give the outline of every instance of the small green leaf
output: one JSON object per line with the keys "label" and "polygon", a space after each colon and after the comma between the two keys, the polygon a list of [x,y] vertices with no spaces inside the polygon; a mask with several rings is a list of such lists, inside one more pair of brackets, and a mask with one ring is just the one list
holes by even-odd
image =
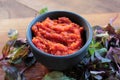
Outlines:
{"label": "small green leaf", "polygon": [[11,51],[10,52],[8,56],[6,57],[9,58],[9,61],[7,62],[11,63],[15,63],[16,64],[21,62],[23,58],[27,55],[29,51],[29,47],[25,45],[20,46],[22,47],[15,48]]}
{"label": "small green leaf", "polygon": [[45,75],[46,76],[42,79],[45,80],[76,80],[74,78],[70,78],[65,75],[61,72],[57,71],[52,71],[54,72],[51,72]]}
{"label": "small green leaf", "polygon": [[22,62],[22,58],[18,58],[20,59],[10,60],[12,59],[8,60],[9,63],[16,64],[20,64]]}
{"label": "small green leaf", "polygon": [[17,58],[26,56],[28,52],[28,48],[24,45],[16,49],[13,53],[12,60],[16,59]]}
{"label": "small green leaf", "polygon": [[48,10],[48,8],[46,7],[44,8],[42,8],[39,12],[39,14],[43,14],[47,12]]}
{"label": "small green leaf", "polygon": [[93,55],[95,51],[95,48],[89,48],[89,50],[88,50],[91,56],[92,55]]}
{"label": "small green leaf", "polygon": [[9,33],[8,31],[8,37],[13,40],[14,40],[18,38],[18,31],[13,29],[10,29]]}
{"label": "small green leaf", "polygon": [[94,45],[94,47],[98,49],[103,47],[101,43],[100,42],[96,42]]}

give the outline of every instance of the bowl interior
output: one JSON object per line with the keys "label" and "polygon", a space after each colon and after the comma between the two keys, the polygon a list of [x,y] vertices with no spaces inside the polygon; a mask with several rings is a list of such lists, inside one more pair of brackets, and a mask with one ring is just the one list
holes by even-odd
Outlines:
{"label": "bowl interior", "polygon": [[[83,26],[85,30],[84,31],[84,35],[82,35],[86,37],[83,37],[85,42],[85,43],[81,49],[80,49],[82,53],[82,50],[86,49],[90,43],[92,39],[92,30],[90,24],[82,17],[74,13],[65,11],[54,11],[52,12],[48,12],[44,14],[38,16],[29,24],[27,34],[27,39],[30,45],[34,47],[35,47],[33,43],[32,42],[32,37],[34,36],[31,30],[31,28],[35,23],[40,21],[40,22],[44,20],[48,17],[52,19],[58,19],[60,17],[68,17],[72,22],[76,23],[81,26]],[[47,54],[45,55],[53,56],[55,55],[51,55]],[[38,50],[37,48],[36,50]],[[72,53],[71,55],[73,55]],[[68,56],[70,56],[69,54]],[[58,57],[60,57],[59,55]]]}

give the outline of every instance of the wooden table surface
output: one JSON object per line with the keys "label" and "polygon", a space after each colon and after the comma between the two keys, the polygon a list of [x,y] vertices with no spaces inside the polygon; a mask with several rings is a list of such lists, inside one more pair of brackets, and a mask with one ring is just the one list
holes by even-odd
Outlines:
{"label": "wooden table surface", "polygon": [[91,0],[93,1],[89,0],[75,0],[77,1],[71,0],[0,0],[0,19],[5,19],[18,18],[25,17],[23,18],[28,17],[34,17],[34,16],[37,12],[44,7],[48,7],[48,10],[67,10],[82,14],[100,13],[106,13],[110,12],[108,13],[115,12],[120,12],[120,0]]}
{"label": "wooden table surface", "polygon": [[[33,17],[29,18],[24,18],[12,19],[8,19],[0,20],[0,31],[1,29],[0,34],[0,42],[1,46],[0,47],[0,52],[2,50],[3,46],[6,42],[8,40],[7,33],[9,30],[10,29],[15,29],[19,31],[19,37],[21,38],[25,38],[26,36],[26,30],[28,25],[31,21],[33,18]],[[88,20],[88,21],[92,26],[95,25],[105,26],[108,22],[109,24],[109,20],[117,15],[120,15],[120,13],[105,13],[101,14],[89,14],[83,15],[85,14],[79,14],[82,16],[87,20]],[[113,26],[120,27],[120,16],[118,16],[118,17],[114,23]],[[3,71],[0,70],[1,71],[0,74],[0,80],[4,80],[2,76],[4,75]]]}

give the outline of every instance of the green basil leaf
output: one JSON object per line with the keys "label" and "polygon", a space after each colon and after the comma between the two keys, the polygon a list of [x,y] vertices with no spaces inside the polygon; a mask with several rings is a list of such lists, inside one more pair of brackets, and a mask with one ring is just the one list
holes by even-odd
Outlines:
{"label": "green basil leaf", "polygon": [[76,80],[74,78],[70,78],[65,75],[61,72],[57,71],[52,71],[54,72],[51,72],[45,75],[46,76],[42,79],[45,80]]}
{"label": "green basil leaf", "polygon": [[48,10],[48,8],[46,7],[44,8],[42,8],[39,12],[39,14],[43,14],[47,12]]}

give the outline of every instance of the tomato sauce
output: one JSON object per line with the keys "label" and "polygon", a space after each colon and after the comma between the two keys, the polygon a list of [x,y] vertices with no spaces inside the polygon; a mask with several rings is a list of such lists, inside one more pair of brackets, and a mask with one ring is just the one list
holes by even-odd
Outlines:
{"label": "tomato sauce", "polygon": [[34,34],[32,41],[35,46],[41,50],[49,54],[51,54],[59,56],[63,56],[71,54],[75,52],[80,49],[83,45],[83,40],[81,36],[83,32],[84,28],[73,22],[68,18],[66,17],[60,17],[57,19],[53,19],[53,20],[48,17],[49,18],[47,18],[43,21],[42,22],[38,22],[34,25],[32,27],[32,31]]}

